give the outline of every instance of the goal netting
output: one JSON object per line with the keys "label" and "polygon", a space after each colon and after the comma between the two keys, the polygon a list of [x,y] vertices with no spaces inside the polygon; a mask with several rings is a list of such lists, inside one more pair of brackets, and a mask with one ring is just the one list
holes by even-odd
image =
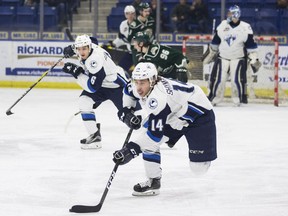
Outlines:
{"label": "goal netting", "polygon": [[[259,61],[263,64],[257,73],[253,73],[251,67],[248,67],[247,74],[247,88],[250,102],[253,101],[263,103],[265,102],[272,103],[276,106],[279,104],[287,104],[288,99],[288,76],[286,75],[288,68],[287,69],[288,57],[284,48],[282,49],[275,37],[256,37],[258,44],[258,53]],[[190,61],[188,66],[189,74],[189,80],[201,86],[204,90],[208,92],[209,77],[214,63],[207,65],[203,65],[201,58],[208,45],[212,39],[212,35],[192,35],[190,36],[183,36],[182,52]],[[228,79],[226,86],[225,96],[230,98],[230,82]]]}

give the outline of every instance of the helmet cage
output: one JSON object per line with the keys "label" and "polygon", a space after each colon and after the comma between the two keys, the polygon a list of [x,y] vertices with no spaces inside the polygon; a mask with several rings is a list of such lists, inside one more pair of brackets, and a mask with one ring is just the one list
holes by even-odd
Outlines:
{"label": "helmet cage", "polygon": [[233,6],[232,6],[228,9],[228,13],[231,13],[231,16],[228,16],[227,19],[228,22],[231,22],[233,18],[235,19],[239,19],[241,15],[241,10],[239,6],[235,5]]}

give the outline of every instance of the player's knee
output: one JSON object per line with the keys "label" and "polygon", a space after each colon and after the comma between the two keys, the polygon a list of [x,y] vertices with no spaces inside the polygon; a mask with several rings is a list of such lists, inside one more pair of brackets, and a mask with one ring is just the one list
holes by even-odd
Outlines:
{"label": "player's knee", "polygon": [[78,102],[80,111],[91,111],[93,110],[93,106],[94,102],[90,97],[84,95],[79,97],[79,101]]}
{"label": "player's knee", "polygon": [[197,176],[200,176],[204,174],[208,171],[209,167],[210,167],[211,161],[203,162],[194,162],[190,161],[190,168],[193,174]]}

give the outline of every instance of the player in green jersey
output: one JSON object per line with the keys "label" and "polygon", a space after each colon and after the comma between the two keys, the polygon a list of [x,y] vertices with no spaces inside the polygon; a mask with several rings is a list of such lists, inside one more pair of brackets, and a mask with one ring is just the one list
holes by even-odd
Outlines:
{"label": "player in green jersey", "polygon": [[149,36],[146,32],[139,32],[134,36],[132,44],[137,51],[138,52],[143,54],[138,58],[138,62],[150,62],[155,64],[159,73],[159,75],[168,78],[176,79],[183,82],[187,82],[188,80],[187,74],[188,70],[187,69],[188,59],[179,51],[168,46],[162,45],[158,43],[152,43]]}

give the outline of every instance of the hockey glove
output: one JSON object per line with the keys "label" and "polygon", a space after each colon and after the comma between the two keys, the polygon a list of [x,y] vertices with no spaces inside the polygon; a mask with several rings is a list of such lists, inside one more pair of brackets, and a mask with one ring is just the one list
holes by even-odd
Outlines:
{"label": "hockey glove", "polygon": [[261,63],[258,59],[255,61],[256,62],[252,64],[250,61],[250,64],[252,69],[254,73],[258,72],[258,71],[260,68],[262,64]]}
{"label": "hockey glove", "polygon": [[189,71],[184,67],[180,67],[182,68],[176,68],[176,76],[177,80],[178,80],[185,83],[188,81],[187,72]]}
{"label": "hockey glove", "polygon": [[250,52],[248,55],[248,62],[251,66],[252,69],[254,73],[258,72],[258,71],[262,64],[261,63],[258,58],[258,56],[257,52]]}
{"label": "hockey glove", "polygon": [[203,55],[201,59],[202,60],[204,65],[207,64],[208,64],[215,61],[216,58],[218,53],[218,48],[217,46],[213,46],[214,48],[214,50],[210,44],[209,44],[207,49]]}
{"label": "hockey glove", "polygon": [[134,158],[138,156],[141,152],[139,145],[135,144],[137,143],[129,142],[126,147],[123,147],[123,148],[119,150],[114,152],[113,155],[113,160],[115,163],[119,163],[119,165],[123,165],[127,163]]}
{"label": "hockey glove", "polygon": [[141,126],[141,116],[137,116],[132,113],[132,110],[126,107],[125,106],[122,110],[118,111],[118,115],[119,119],[123,122],[130,128],[136,130],[140,128]]}
{"label": "hockey glove", "polygon": [[75,64],[71,63],[67,62],[69,63],[65,63],[64,67],[62,68],[63,72],[70,74],[73,76],[77,79],[78,76],[82,73],[84,73],[84,69],[81,67]]}
{"label": "hockey glove", "polygon": [[63,51],[64,56],[65,58],[69,58],[73,56],[74,54],[75,56],[75,53],[73,49],[73,45],[68,45],[70,46],[65,47]]}

